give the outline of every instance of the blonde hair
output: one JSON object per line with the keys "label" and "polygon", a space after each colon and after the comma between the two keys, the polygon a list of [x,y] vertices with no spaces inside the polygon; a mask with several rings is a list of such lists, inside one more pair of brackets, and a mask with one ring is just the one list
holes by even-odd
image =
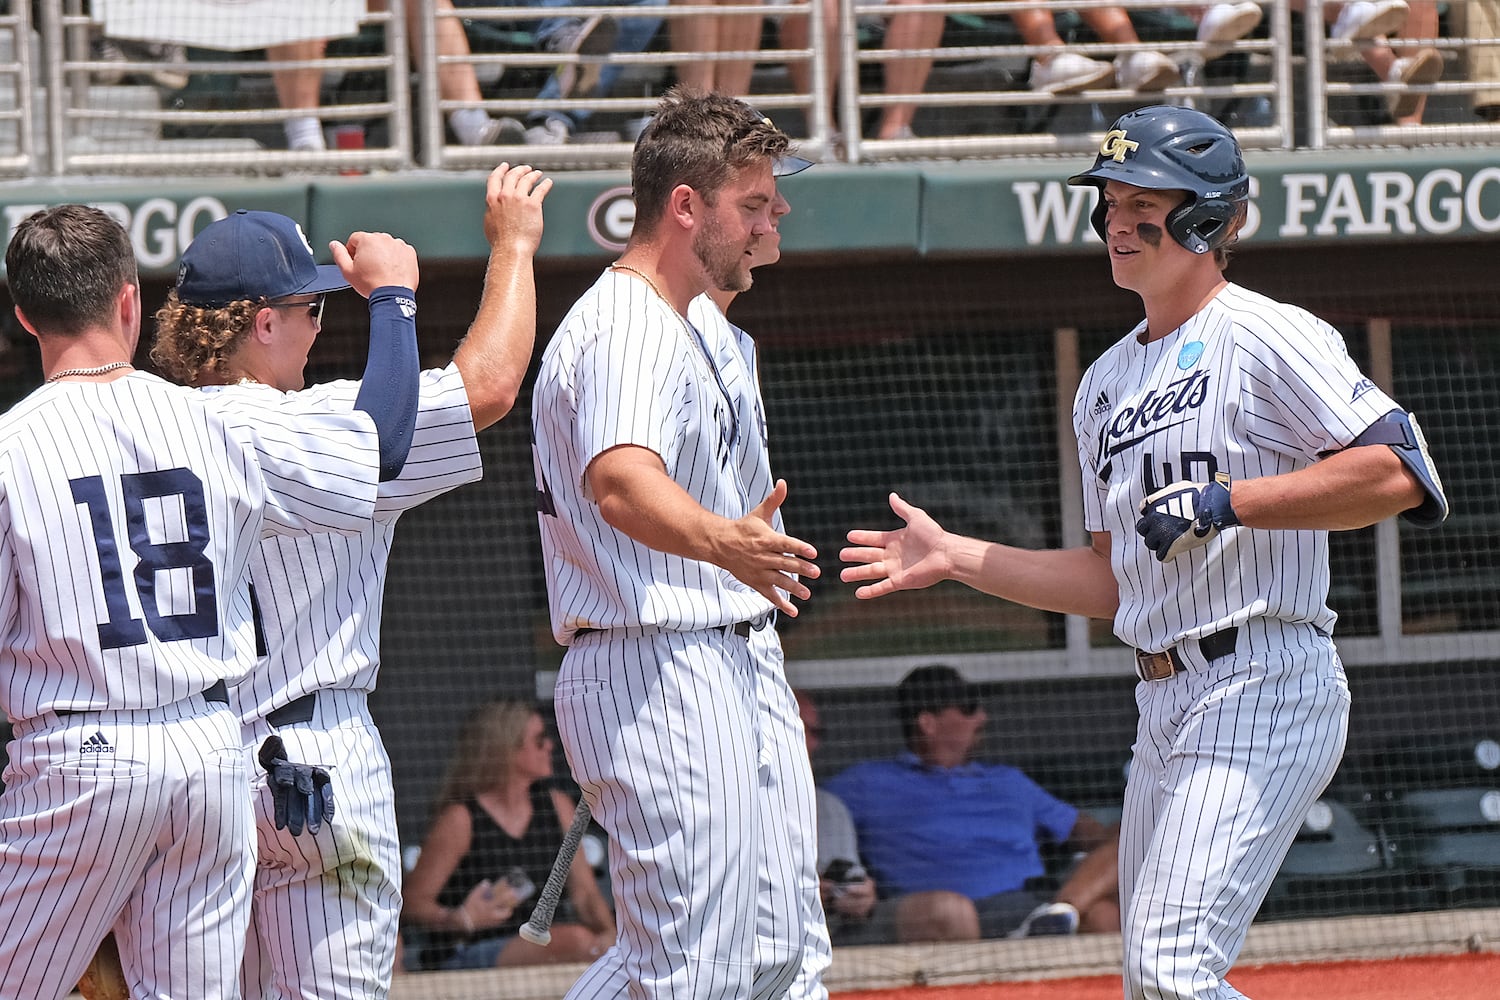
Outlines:
{"label": "blonde hair", "polygon": [[181,303],[175,288],[155,314],[156,329],[150,357],[160,373],[173,381],[190,385],[229,381],[233,375],[229,362],[248,336],[260,310],[269,306],[266,300],[242,300],[220,307],[203,307]]}
{"label": "blonde hair", "polygon": [[512,759],[522,746],[530,719],[541,714],[534,704],[516,701],[493,701],[475,710],[464,723],[437,797],[437,807],[466,802],[480,792],[493,787],[509,773]]}

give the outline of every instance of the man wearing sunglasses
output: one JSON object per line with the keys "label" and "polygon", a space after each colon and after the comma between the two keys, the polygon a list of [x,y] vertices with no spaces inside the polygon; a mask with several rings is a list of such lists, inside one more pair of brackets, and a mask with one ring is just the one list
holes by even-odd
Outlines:
{"label": "man wearing sunglasses", "polygon": [[[373,521],[356,537],[312,536],[286,546],[267,542],[251,560],[251,581],[265,640],[260,668],[230,694],[248,746],[257,748],[266,774],[253,782],[260,849],[254,908],[244,967],[244,997],[384,998],[389,990],[397,944],[401,867],[389,758],[365,704],[378,671],[381,605],[395,522],[405,510],[482,476],[476,435],[511,410],[529,361],[535,333],[534,257],[542,236],[542,202],[553,183],[531,167],[500,164],[487,179],[484,229],[491,252],[478,314],[449,366],[420,373],[409,457],[398,478],[380,484]],[[183,255],[177,286],[160,312],[152,357],[164,373],[272,418],[350,406],[371,379],[303,386],[308,353],[320,329],[325,294],[351,286],[370,301],[372,332],[381,324],[415,325],[416,252],[387,234],[359,233],[332,249],[340,267],[319,266],[296,223],[273,212],[237,213],[206,228]],[[357,268],[368,252],[388,266]]]}
{"label": "man wearing sunglasses", "polygon": [[[975,940],[979,938],[1119,930],[1116,829],[1057,799],[1017,768],[972,760],[987,718],[978,690],[948,665],[922,666],[910,672],[897,687],[897,713],[908,751],[896,759],[855,764],[825,784],[844,803],[854,821],[862,854],[884,895],[869,923],[871,935],[901,942]],[[1027,885],[1046,873],[1038,837],[1087,853],[1055,895],[1036,892]]]}

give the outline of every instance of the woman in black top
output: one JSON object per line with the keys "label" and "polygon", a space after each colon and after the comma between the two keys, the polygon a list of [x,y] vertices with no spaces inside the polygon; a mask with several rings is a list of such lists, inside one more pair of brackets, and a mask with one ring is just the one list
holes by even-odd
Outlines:
{"label": "woman in black top", "polygon": [[518,702],[495,702],[482,707],[466,723],[436,803],[437,811],[416,864],[406,880],[403,920],[427,931],[422,966],[429,968],[459,969],[564,962],[590,962],[615,942],[613,916],[581,851],[576,857],[567,884],[568,898],[578,922],[554,922],[550,946],[544,949],[518,938],[517,931],[529,916],[576,809],[568,795],[550,788],[554,744],[536,707]]}

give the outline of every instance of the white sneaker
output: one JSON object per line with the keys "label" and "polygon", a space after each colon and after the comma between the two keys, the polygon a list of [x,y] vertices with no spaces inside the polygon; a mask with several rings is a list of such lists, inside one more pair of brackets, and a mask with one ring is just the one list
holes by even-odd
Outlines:
{"label": "white sneaker", "polygon": [[590,95],[596,87],[604,64],[602,58],[612,52],[618,33],[618,24],[614,19],[597,15],[569,24],[547,40],[546,50],[559,54],[575,54],[582,57],[593,57],[585,62],[560,66],[557,71],[564,99],[575,99]]}
{"label": "white sneaker", "polygon": [[1148,91],[1157,91],[1179,84],[1181,77],[1178,65],[1162,53],[1145,51],[1123,54],[1115,59],[1115,73],[1117,86],[1121,89],[1137,92]]}
{"label": "white sneaker", "polygon": [[1041,905],[1031,912],[1017,929],[1009,935],[1013,938],[1020,938],[1046,936],[1071,935],[1077,933],[1080,920],[1079,912],[1073,905],[1063,902],[1055,902]]}
{"label": "white sneaker", "polygon": [[526,141],[526,128],[522,122],[510,117],[490,118],[473,137],[473,142],[468,141],[470,137],[460,136],[461,144],[474,146],[497,145],[515,145]]}
{"label": "white sneaker", "polygon": [[[1404,88],[1413,85],[1429,85],[1437,82],[1443,73],[1443,58],[1435,48],[1425,47],[1418,50],[1410,56],[1397,58],[1390,67],[1385,82],[1389,84],[1399,84]],[[1416,113],[1418,103],[1424,95],[1404,89],[1386,96],[1387,108],[1392,119],[1399,121]]]}
{"label": "white sneaker", "polygon": [[1405,24],[1409,11],[1408,4],[1403,0],[1354,0],[1342,8],[1330,32],[1330,38],[1339,42],[1353,42],[1385,37],[1398,33]]}
{"label": "white sneaker", "polygon": [[1198,25],[1197,41],[1203,44],[1202,57],[1205,62],[1214,60],[1228,53],[1232,48],[1232,43],[1245,37],[1259,25],[1263,15],[1260,6],[1248,0],[1242,2],[1220,3],[1209,8],[1204,14]]}
{"label": "white sneaker", "polygon": [[559,145],[568,143],[571,136],[571,130],[563,121],[557,118],[549,118],[540,124],[526,129],[524,136],[525,143],[531,145]]}
{"label": "white sneaker", "polygon": [[1115,74],[1115,69],[1110,63],[1090,58],[1077,53],[1061,51],[1046,61],[1034,59],[1029,77],[1029,86],[1031,90],[1055,94],[1070,94],[1101,86],[1107,86]]}

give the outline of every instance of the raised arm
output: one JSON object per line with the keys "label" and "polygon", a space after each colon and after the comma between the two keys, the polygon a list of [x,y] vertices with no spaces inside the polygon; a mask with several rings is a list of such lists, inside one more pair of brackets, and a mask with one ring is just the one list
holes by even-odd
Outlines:
{"label": "raised arm", "polygon": [[554,182],[530,166],[501,163],[487,178],[484,230],[490,249],[482,296],[476,316],[453,358],[462,375],[476,432],[503,418],[514,405],[529,364],[535,338],[536,312],[534,261],[543,233],[542,203]]}
{"label": "raised arm", "polygon": [[415,290],[420,279],[416,253],[406,242],[385,233],[354,232],[345,242],[330,242],[333,257],[349,284],[370,301],[370,340],[366,365],[354,406],[370,415],[376,427],[379,441],[380,480],[385,482],[399,476],[409,451],[415,424],[420,378],[415,326]]}

